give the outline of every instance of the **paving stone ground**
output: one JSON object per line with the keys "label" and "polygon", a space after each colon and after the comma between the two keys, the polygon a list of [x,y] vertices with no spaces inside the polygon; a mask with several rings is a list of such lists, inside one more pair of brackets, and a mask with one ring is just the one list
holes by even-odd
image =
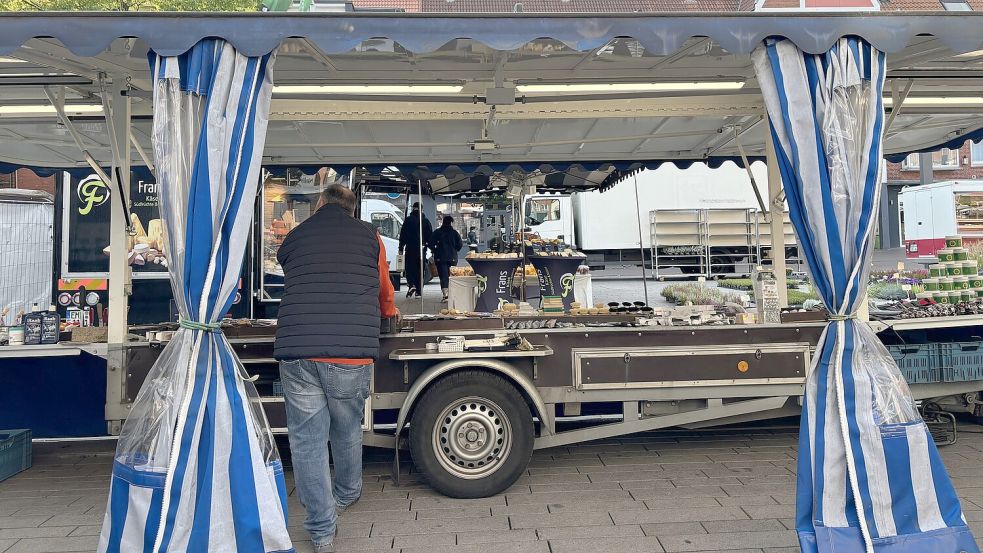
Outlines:
{"label": "paving stone ground", "polygon": [[[536,452],[526,474],[506,493],[480,500],[451,500],[430,490],[408,462],[404,463],[400,487],[391,482],[391,452],[370,449],[366,454],[365,488],[362,500],[339,521],[338,552],[477,553],[506,550],[510,553],[703,552],[752,553],[798,553],[793,526],[796,430],[775,429],[650,433]],[[35,444],[33,468],[0,484],[0,553],[95,551],[106,503],[114,442]],[[967,520],[979,539],[983,531],[983,427],[965,425],[957,443],[940,451],[962,499]],[[311,551],[310,540],[301,526],[304,515],[288,475],[290,530],[299,553]]]}

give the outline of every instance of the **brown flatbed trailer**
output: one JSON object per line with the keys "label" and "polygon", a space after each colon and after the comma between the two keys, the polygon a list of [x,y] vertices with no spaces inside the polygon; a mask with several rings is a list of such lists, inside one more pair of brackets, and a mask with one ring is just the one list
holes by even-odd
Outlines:
{"label": "brown flatbed trailer", "polygon": [[[702,427],[798,415],[802,387],[823,322],[768,325],[632,326],[612,326],[527,329],[517,331],[538,349],[534,352],[438,353],[426,351],[426,344],[450,333],[446,330],[406,332],[384,335],[366,410],[365,444],[389,448],[408,446],[417,465],[437,490],[456,497],[482,497],[506,489],[525,469],[532,450],[670,427]],[[247,371],[255,377],[270,424],[278,433],[287,431],[283,399],[272,394],[273,382],[279,378],[277,364],[272,355],[274,328],[226,328],[225,332]],[[127,396],[132,401],[161,348],[147,343],[130,345],[127,356]],[[966,393],[975,383],[911,385],[917,399]],[[453,331],[470,339],[491,338],[496,329]]]}

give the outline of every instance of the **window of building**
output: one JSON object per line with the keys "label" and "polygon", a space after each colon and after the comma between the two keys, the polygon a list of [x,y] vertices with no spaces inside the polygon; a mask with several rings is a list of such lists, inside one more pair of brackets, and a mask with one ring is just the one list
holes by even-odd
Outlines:
{"label": "window of building", "polygon": [[971,142],[971,165],[976,166],[983,166],[983,138],[981,141],[976,143]]}
{"label": "window of building", "polygon": [[973,11],[969,5],[966,1],[962,0],[941,0],[943,8],[947,11]]}
{"label": "window of building", "polygon": [[399,239],[401,225],[392,214],[386,213],[373,213],[371,216],[373,227],[374,225],[381,236],[394,239]]}
{"label": "window of building", "polygon": [[[933,165],[933,170],[953,170],[959,168],[958,150],[953,150],[946,148],[932,153]],[[918,170],[920,167],[920,155],[916,153],[908,156],[904,161],[902,165],[903,170]]]}

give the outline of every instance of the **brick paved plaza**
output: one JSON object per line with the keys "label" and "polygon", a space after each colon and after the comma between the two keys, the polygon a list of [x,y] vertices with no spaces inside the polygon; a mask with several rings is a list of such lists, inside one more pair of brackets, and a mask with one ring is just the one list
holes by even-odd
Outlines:
{"label": "brick paved plaza", "polygon": [[[504,494],[481,500],[453,500],[436,494],[418,479],[409,462],[404,463],[401,487],[394,487],[390,476],[391,452],[373,449],[366,455],[365,490],[361,502],[341,519],[337,541],[338,552],[469,553],[504,551],[511,553],[699,552],[760,553],[797,553],[793,530],[795,429],[749,430],[652,433],[536,452],[527,474]],[[114,441],[35,445],[34,468],[0,484],[0,553],[89,551],[95,550],[105,507]],[[942,448],[943,457],[961,495],[966,515],[979,538],[983,533],[983,455],[983,426],[963,425],[958,444]],[[293,493],[290,502],[290,524],[298,552],[310,551],[310,541],[301,526],[303,510]]]}

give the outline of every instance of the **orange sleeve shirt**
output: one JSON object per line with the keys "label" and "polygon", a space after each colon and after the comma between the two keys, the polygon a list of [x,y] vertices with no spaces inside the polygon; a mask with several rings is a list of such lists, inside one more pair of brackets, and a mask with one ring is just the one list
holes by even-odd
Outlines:
{"label": "orange sleeve shirt", "polygon": [[[385,318],[390,318],[395,317],[397,313],[397,309],[395,305],[395,290],[389,276],[389,269],[385,246],[380,235],[376,234],[379,244],[379,257],[378,261],[379,277],[379,300],[381,315]],[[317,358],[316,358],[311,358],[312,361],[346,365],[362,365],[374,363],[372,359]]]}

